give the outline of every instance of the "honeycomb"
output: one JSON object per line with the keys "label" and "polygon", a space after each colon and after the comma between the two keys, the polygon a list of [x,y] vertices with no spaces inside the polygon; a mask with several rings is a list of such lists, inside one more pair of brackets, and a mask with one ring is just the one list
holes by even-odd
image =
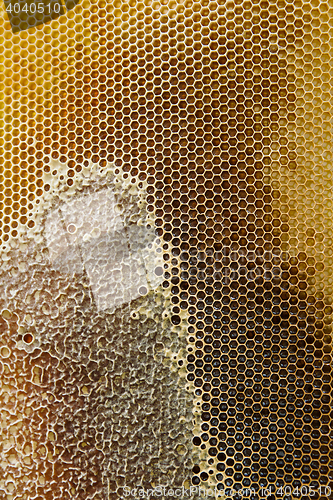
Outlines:
{"label": "honeycomb", "polygon": [[84,0],[63,15],[41,25],[38,16],[14,18],[2,4],[0,97],[1,315],[0,365],[1,434],[0,493],[5,500],[124,499],[152,489],[150,498],[160,498],[154,487],[191,488],[192,498],[217,497],[239,500],[249,490],[251,499],[330,499],[333,486],[331,396],[333,271],[332,216],[332,126],[333,6],[330,1],[244,0],[193,0],[127,1]]}

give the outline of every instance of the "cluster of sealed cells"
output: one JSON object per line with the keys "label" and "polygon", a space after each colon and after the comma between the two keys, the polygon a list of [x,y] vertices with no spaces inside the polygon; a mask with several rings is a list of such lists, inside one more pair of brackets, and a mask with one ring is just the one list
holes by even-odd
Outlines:
{"label": "cluster of sealed cells", "polygon": [[[34,30],[13,34],[6,20],[0,32],[4,52],[1,94],[1,235],[4,245],[18,237],[20,226],[34,227],[33,209],[50,187],[46,177],[52,174],[52,159],[67,165],[66,185],[74,187],[76,173],[91,162],[104,167],[110,162],[147,185],[148,212],[154,213],[158,235],[165,240],[165,253],[171,247],[173,256],[165,254],[165,294],[172,294],[172,324],[188,328],[187,378],[201,403],[200,431],[192,438],[199,461],[193,468],[193,485],[215,483],[218,489],[253,487],[259,499],[261,487],[274,486],[273,499],[279,487],[312,488],[303,498],[327,498],[319,487],[330,486],[333,478],[331,458],[331,415],[332,231],[331,227],[332,149],[331,115],[332,9],[329,2],[295,0],[211,1],[111,2],[86,0],[64,16]],[[88,478],[80,495],[86,499],[93,480]],[[291,498],[288,488],[283,498]]]}

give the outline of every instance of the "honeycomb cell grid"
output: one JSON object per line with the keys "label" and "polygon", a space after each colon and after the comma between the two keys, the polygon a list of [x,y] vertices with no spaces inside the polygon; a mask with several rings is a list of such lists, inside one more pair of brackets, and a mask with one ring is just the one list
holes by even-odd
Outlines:
{"label": "honeycomb cell grid", "polygon": [[333,7],[329,0],[155,0],[87,0],[63,2],[46,17],[29,3],[4,1],[0,31],[0,276],[0,419],[1,430],[0,497],[6,500],[120,500],[149,494],[150,498],[175,497],[188,491],[192,498],[275,500],[328,500],[333,498],[332,433],[332,348],[333,258],[332,227],[333,148],[332,131]]}

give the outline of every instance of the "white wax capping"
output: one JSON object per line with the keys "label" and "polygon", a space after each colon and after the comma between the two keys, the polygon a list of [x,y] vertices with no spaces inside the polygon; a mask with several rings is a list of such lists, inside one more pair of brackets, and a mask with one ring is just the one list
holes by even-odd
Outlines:
{"label": "white wax capping", "polygon": [[62,273],[71,275],[83,273],[87,274],[98,310],[114,310],[122,304],[130,302],[140,296],[139,288],[153,289],[160,285],[163,280],[163,276],[156,273],[156,268],[163,268],[163,256],[159,239],[155,235],[155,229],[151,226],[133,224],[126,227],[123,222],[123,217],[117,214],[115,198],[111,189],[104,189],[95,193],[79,196],[52,210],[47,216],[45,234],[52,267]]}

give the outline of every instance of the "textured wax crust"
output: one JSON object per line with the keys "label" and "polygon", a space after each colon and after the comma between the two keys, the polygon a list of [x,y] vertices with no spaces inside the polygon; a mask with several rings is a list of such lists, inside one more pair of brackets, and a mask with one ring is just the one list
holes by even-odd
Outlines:
{"label": "textured wax crust", "polygon": [[[167,298],[160,286],[148,290],[144,296],[125,302],[116,307],[100,308],[87,271],[58,270],[50,256],[46,241],[38,246],[33,240],[27,241],[25,250],[13,250],[7,263],[3,263],[1,296],[4,305],[1,322],[1,370],[2,434],[1,491],[13,498],[46,498],[115,499],[124,496],[124,488],[151,488],[155,485],[181,486],[191,478],[192,461],[191,426],[192,415],[191,396],[185,389],[186,377],[175,366],[175,359],[185,347],[185,340],[172,325]],[[92,213],[85,207],[87,218],[92,221],[96,211],[96,198],[92,195],[97,186],[93,183],[86,190],[80,189],[70,200],[91,200]],[[123,189],[118,205],[122,204],[127,219],[140,221],[140,210]],[[96,268],[100,265],[99,239],[90,249]],[[136,267],[132,265],[131,285],[139,282],[140,261]],[[114,248],[109,241],[107,257],[114,267]],[[104,179],[97,184],[98,193],[111,184]],[[132,254],[133,262],[140,259],[140,251]],[[117,263],[118,273],[124,272],[119,265],[123,260]],[[109,281],[108,286],[110,291],[116,285]]]}

